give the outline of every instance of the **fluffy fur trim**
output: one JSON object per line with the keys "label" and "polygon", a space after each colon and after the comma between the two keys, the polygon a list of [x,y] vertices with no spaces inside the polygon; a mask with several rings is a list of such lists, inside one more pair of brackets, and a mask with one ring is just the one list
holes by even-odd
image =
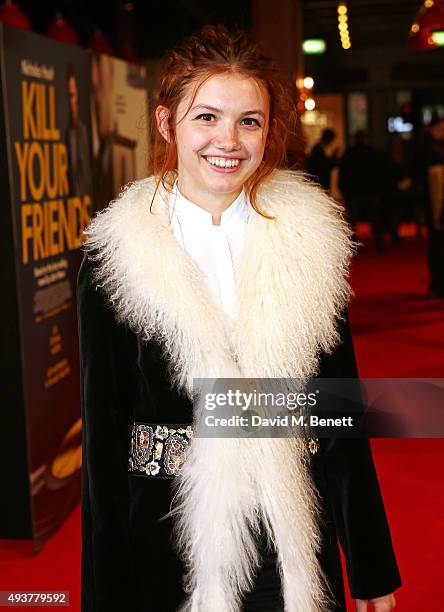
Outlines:
{"label": "fluffy fur trim", "polygon": [[[352,248],[348,230],[333,202],[318,189],[292,172],[278,172],[260,189],[259,205],[275,217],[270,221],[252,212],[242,261],[237,274],[237,303],[233,319],[229,319],[205,286],[199,269],[174,238],[167,214],[168,193],[160,188],[149,211],[155,185],[153,177],[134,183],[92,221],[87,230],[85,248],[98,263],[96,282],[102,287],[119,320],[124,321],[146,340],[154,337],[161,342],[172,366],[172,382],[192,395],[194,378],[307,378],[316,372],[320,351],[330,351],[337,341],[336,322],[350,295],[346,275]],[[261,525],[265,526],[270,542],[277,550],[287,612],[318,612],[328,607],[328,592],[316,558],[320,538],[316,522],[317,500],[308,472],[305,446],[299,438],[241,440],[195,438],[182,473],[176,479],[177,540],[188,567],[187,585],[190,595],[182,610],[189,612],[238,612],[242,594],[251,587],[259,561],[255,540]],[[195,398],[195,422],[199,422],[202,415],[201,403]]]}

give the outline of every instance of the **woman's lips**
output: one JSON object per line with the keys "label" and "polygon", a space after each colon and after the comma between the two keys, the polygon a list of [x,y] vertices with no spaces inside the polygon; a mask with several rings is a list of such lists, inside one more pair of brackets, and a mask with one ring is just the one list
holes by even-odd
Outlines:
{"label": "woman's lips", "polygon": [[216,172],[221,173],[233,173],[239,170],[244,160],[239,158],[225,158],[228,159],[238,159],[239,161],[238,165],[233,167],[224,167],[218,166],[209,162],[205,156],[203,158],[208,166],[213,170]]}

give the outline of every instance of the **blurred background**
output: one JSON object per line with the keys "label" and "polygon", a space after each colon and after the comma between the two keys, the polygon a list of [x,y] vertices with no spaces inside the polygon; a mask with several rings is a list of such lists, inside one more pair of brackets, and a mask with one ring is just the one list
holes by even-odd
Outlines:
{"label": "blurred background", "polygon": [[[440,189],[440,171],[429,177],[429,166],[443,158],[444,120],[444,3],[440,0],[354,0],[342,3],[335,0],[244,0],[210,4],[197,0],[165,0],[161,3],[142,0],[133,2],[72,0],[35,2],[23,0],[17,3],[7,2],[2,5],[2,19],[62,41],[112,55],[147,67],[148,94],[152,93],[162,56],[167,48],[206,23],[219,23],[248,30],[267,52],[278,59],[297,100],[300,119],[296,139],[290,143],[289,160],[311,172],[338,199],[345,202],[352,224],[366,219],[379,250],[384,249],[385,234],[395,241],[403,234],[418,233],[433,222],[429,202],[430,190]],[[376,206],[355,191],[368,188],[371,182]],[[442,279],[431,279],[431,290],[438,294],[444,291]],[[371,165],[371,171],[354,174],[355,166],[362,167],[361,158]],[[327,128],[335,132],[322,141],[322,134]],[[346,150],[349,155],[341,165]]]}
{"label": "blurred background", "polygon": [[[2,503],[0,507],[0,590],[69,590],[72,609],[80,610],[80,402],[75,287],[81,256],[81,233],[89,218],[115,197],[125,183],[146,175],[151,142],[147,124],[163,55],[169,47],[208,22],[247,30],[280,64],[299,115],[287,148],[290,167],[304,171],[341,204],[360,244],[350,275],[354,293],[350,315],[360,374],[366,378],[443,380],[444,372],[444,0],[227,0],[211,3],[200,0],[137,0],[133,2],[72,0],[8,1],[0,3],[1,71],[0,145],[5,153],[0,173],[1,282],[9,298],[0,300],[2,395],[0,455]],[[442,430],[431,440],[430,434],[413,439],[374,439],[372,444],[404,585],[397,595],[399,611],[440,610],[444,503]]]}

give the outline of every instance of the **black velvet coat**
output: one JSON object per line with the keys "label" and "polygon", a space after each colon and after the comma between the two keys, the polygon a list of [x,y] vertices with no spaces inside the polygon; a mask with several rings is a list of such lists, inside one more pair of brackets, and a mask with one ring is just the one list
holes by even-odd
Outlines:
{"label": "black velvet coat", "polygon": [[[83,434],[82,563],[82,612],[107,612],[112,609],[149,612],[174,612],[183,600],[182,581],[184,570],[171,541],[171,519],[161,519],[170,511],[172,478],[154,478],[128,472],[128,460],[133,422],[183,424],[192,423],[192,406],[187,396],[171,384],[171,367],[161,342],[155,339],[145,340],[123,321],[119,322],[102,289],[95,284],[93,272],[97,263],[85,256],[78,277],[78,301],[82,386]],[[337,536],[345,555],[352,597],[367,599],[390,593],[401,585],[380,491],[368,441],[359,439],[322,439],[319,451],[310,459],[313,480],[322,500],[322,514],[320,521],[322,548],[319,559],[338,603],[332,611],[345,611],[342,575]],[[346,316],[339,325],[340,341],[332,352],[320,354],[318,375],[327,378],[348,378],[357,376],[352,342]],[[268,594],[279,587],[274,554],[264,548],[262,569],[258,573],[255,589],[245,597],[243,610],[250,612],[275,612],[281,609],[276,598],[267,601]]]}

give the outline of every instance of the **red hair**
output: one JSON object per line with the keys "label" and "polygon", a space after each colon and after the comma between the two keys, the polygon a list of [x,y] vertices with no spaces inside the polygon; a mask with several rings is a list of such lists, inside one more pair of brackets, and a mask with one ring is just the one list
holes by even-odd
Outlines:
{"label": "red hair", "polygon": [[263,216],[269,216],[258,209],[256,201],[257,192],[261,184],[276,169],[281,166],[286,158],[286,147],[290,121],[295,115],[294,106],[287,90],[282,83],[281,78],[276,62],[261,53],[258,47],[241,31],[231,32],[221,25],[206,25],[197,33],[186,38],[166,54],[166,62],[160,75],[160,80],[151,120],[153,144],[150,162],[150,173],[158,177],[157,188],[161,182],[166,188],[171,187],[167,176],[177,170],[177,150],[174,126],[174,121],[170,121],[168,143],[161,137],[157,129],[155,117],[155,108],[160,105],[168,109],[170,117],[175,118],[179,104],[191,86],[194,86],[193,99],[199,87],[209,78],[216,74],[233,73],[254,79],[268,94],[270,103],[269,130],[266,147],[261,165],[248,180],[245,186],[252,207]]}

